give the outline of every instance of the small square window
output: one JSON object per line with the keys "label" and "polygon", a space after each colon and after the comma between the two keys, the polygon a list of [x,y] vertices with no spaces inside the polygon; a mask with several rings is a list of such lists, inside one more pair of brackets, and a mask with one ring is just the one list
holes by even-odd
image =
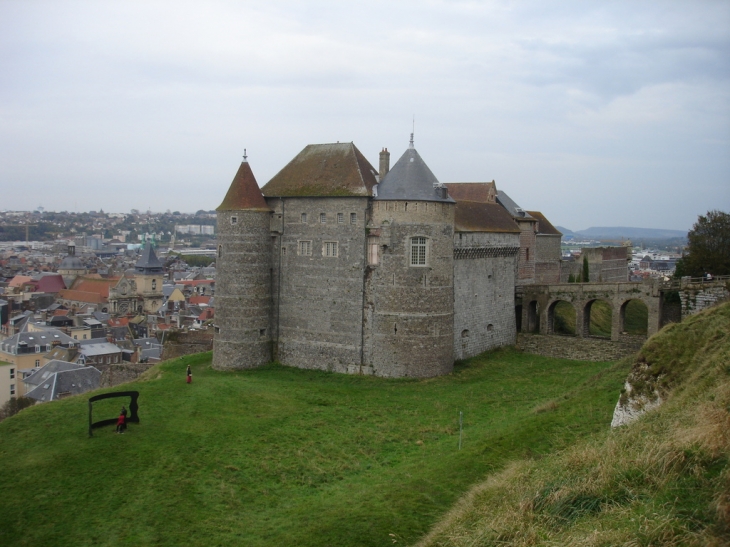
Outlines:
{"label": "small square window", "polygon": [[338,257],[338,242],[324,242],[323,254],[327,257]]}
{"label": "small square window", "polygon": [[231,224],[233,225],[237,224],[238,219],[237,216],[232,216],[230,220]]}
{"label": "small square window", "polygon": [[301,223],[307,223],[307,213],[302,213],[301,216]]}
{"label": "small square window", "polygon": [[301,256],[312,256],[312,241],[298,241],[298,254]]}
{"label": "small square window", "polygon": [[344,214],[342,213],[337,213],[337,223],[339,224],[343,224],[344,222]]}
{"label": "small square window", "polygon": [[286,255],[286,247],[282,246],[281,251],[281,255],[284,256]]}
{"label": "small square window", "polygon": [[350,213],[350,224],[356,224],[357,222],[357,214],[355,213]]}
{"label": "small square window", "polygon": [[325,224],[327,222],[326,213],[320,213],[320,222],[321,224]]}

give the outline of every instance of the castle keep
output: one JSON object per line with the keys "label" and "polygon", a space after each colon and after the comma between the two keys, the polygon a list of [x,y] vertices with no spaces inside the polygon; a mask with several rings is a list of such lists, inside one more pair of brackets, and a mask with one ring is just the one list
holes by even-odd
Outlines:
{"label": "castle keep", "polygon": [[352,143],[308,145],[260,190],[245,156],[218,211],[217,312],[213,365],[216,369],[251,368],[275,360],[290,366],[393,377],[428,377],[450,373],[455,360],[469,357],[498,346],[514,344],[516,335],[515,284],[534,282],[538,263],[538,277],[559,276],[559,238],[555,257],[553,238],[544,238],[542,257],[539,253],[540,225],[555,229],[535,215],[509,209],[508,196],[500,197],[494,183],[444,184],[437,179],[415,149],[412,143],[391,169],[388,150],[382,150],[377,171]]}

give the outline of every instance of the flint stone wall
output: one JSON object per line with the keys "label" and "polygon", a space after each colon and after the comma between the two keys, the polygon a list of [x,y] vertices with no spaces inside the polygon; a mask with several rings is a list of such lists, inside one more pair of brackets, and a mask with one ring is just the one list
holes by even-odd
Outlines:
{"label": "flint stone wall", "polygon": [[520,238],[520,234],[468,233],[456,233],[454,239],[454,359],[464,359],[494,348],[515,343],[516,327],[514,304],[514,289]]}

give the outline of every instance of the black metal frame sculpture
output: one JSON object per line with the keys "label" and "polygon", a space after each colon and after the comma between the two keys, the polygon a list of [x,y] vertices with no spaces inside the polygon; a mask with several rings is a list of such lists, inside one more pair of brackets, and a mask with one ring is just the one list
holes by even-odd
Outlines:
{"label": "black metal frame sculpture", "polygon": [[139,391],[125,391],[123,392],[113,392],[95,396],[88,399],[89,405],[89,437],[93,436],[92,429],[109,425],[116,424],[118,417],[92,422],[92,410],[93,402],[109,398],[126,397],[130,397],[131,399],[129,406],[130,416],[126,418],[126,422],[130,422],[139,423],[139,418],[137,413],[138,409],[138,405],[137,400],[139,396]]}

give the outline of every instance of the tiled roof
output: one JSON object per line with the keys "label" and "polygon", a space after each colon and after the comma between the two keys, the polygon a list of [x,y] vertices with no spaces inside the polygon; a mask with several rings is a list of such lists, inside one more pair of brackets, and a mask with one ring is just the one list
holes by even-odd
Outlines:
{"label": "tiled roof", "polygon": [[455,216],[455,230],[458,232],[483,232],[520,233],[520,229],[511,216],[501,205],[494,203],[484,203],[464,201],[460,201],[456,203]]}
{"label": "tiled roof", "polygon": [[494,203],[496,194],[496,186],[493,180],[492,182],[470,183],[445,183],[450,196],[456,201],[466,201],[486,203]]}
{"label": "tiled roof", "polygon": [[563,234],[554,227],[541,212],[537,211],[527,211],[528,214],[538,220],[538,234],[547,235],[557,235],[562,236]]}
{"label": "tiled roof", "polygon": [[266,211],[271,211],[264,199],[260,188],[251,169],[250,165],[247,161],[243,161],[240,166],[234,178],[222,203],[216,210],[220,211],[243,210]]}
{"label": "tiled roof", "polygon": [[265,196],[369,196],[376,181],[377,172],[353,143],[324,144],[308,145],[263,187],[262,191]]}
{"label": "tiled roof", "polygon": [[58,298],[66,300],[88,303],[104,303],[108,301],[108,294],[105,296],[97,292],[90,292],[77,290],[65,289],[58,293]]}
{"label": "tiled roof", "polygon": [[8,284],[9,287],[20,287],[24,284],[32,281],[32,278],[29,276],[17,275],[12,278]]}
{"label": "tiled roof", "polygon": [[440,188],[434,187],[440,183],[414,148],[408,148],[401,157],[385,176],[378,186],[376,200],[394,200],[427,201],[454,203],[454,199],[447,195],[444,198]]}
{"label": "tiled roof", "polygon": [[188,303],[197,305],[200,304],[208,304],[211,298],[210,296],[192,296],[188,299]]}
{"label": "tiled roof", "polygon": [[100,276],[82,276],[77,278],[68,290],[96,293],[107,299],[109,295],[109,289],[117,284],[122,277],[101,278]]}

